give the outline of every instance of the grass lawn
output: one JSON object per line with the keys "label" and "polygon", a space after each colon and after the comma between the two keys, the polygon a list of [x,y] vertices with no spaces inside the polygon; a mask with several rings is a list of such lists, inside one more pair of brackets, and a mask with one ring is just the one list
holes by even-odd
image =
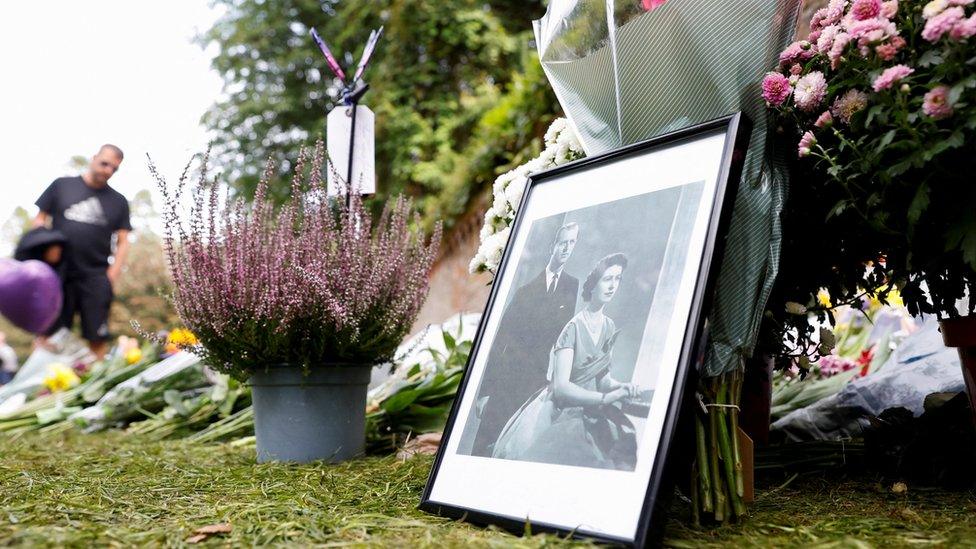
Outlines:
{"label": "grass lawn", "polygon": [[[0,545],[61,546],[123,545],[183,545],[198,527],[229,522],[233,531],[206,539],[205,544],[234,545],[280,544],[303,545],[467,546],[532,547],[582,544],[547,535],[523,538],[434,517],[415,510],[432,461],[428,456],[401,462],[392,457],[371,457],[335,466],[254,464],[253,449],[221,446],[192,446],[182,442],[148,442],[117,432],[94,435],[28,435],[18,439],[0,438]],[[829,479],[820,474],[797,477],[785,485],[782,478],[766,478],[746,523],[696,531],[677,520],[669,522],[666,544],[679,547],[733,546],[738,547],[864,547],[917,546],[976,547],[976,494],[915,489],[899,494],[872,480],[843,478]]]}

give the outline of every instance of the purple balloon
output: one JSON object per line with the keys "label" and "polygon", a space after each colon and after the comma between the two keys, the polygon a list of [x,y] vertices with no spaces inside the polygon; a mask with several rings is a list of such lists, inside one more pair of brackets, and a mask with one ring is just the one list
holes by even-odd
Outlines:
{"label": "purple balloon", "polygon": [[18,261],[10,259],[0,259],[0,313],[16,326],[34,334],[41,334],[51,327],[60,314],[63,299],[61,281],[57,274],[49,265],[37,260]]}

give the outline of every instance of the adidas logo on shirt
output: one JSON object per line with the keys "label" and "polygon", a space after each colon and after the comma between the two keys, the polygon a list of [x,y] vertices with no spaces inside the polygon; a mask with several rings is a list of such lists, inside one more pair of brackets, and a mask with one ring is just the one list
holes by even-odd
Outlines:
{"label": "adidas logo on shirt", "polygon": [[69,207],[64,213],[65,218],[72,221],[93,225],[106,226],[108,223],[100,202],[96,197],[91,197]]}

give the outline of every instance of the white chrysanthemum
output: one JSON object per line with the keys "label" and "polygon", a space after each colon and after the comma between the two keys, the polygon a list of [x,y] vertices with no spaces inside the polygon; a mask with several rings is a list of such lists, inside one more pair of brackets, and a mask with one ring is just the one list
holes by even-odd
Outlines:
{"label": "white chrysanthemum", "polygon": [[468,267],[469,273],[474,274],[481,272],[485,270],[485,264],[484,266],[485,259],[484,255],[479,250],[470,262]]}
{"label": "white chrysanthemum", "polygon": [[544,142],[548,145],[556,143],[561,133],[563,133],[568,126],[566,118],[556,118],[549,127],[544,138]]}
{"label": "white chrysanthemum", "polygon": [[527,182],[527,178],[521,177],[512,181],[506,189],[505,196],[509,207],[513,212],[517,210],[521,201]]}

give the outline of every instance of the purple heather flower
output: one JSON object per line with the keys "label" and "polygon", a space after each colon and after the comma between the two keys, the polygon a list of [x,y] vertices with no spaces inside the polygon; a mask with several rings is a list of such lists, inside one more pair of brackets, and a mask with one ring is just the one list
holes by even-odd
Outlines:
{"label": "purple heather flower", "polygon": [[895,83],[914,72],[915,70],[905,65],[899,64],[885,70],[873,81],[873,91],[878,92],[889,88]]}
{"label": "purple heather flower", "polygon": [[413,323],[427,294],[429,274],[440,238],[439,226],[428,244],[423,235],[410,228],[415,225],[408,200],[391,200],[375,222],[355,191],[350,205],[331,206],[321,176],[325,160],[324,147],[320,141],[312,154],[302,150],[295,165],[289,202],[276,208],[268,192],[268,182],[275,170],[270,162],[250,204],[219,201],[218,184],[207,180],[205,157],[199,184],[193,188],[188,225],[181,221],[181,195],[185,174],[174,192],[150,164],[166,203],[164,245],[175,288],[173,299],[183,323],[200,338],[204,358],[216,368],[240,377],[258,365],[288,362],[313,366],[330,362],[366,363],[389,358]]}
{"label": "purple heather flower", "polygon": [[817,108],[822,102],[826,94],[827,84],[823,74],[819,71],[814,71],[800,78],[795,87],[793,94],[797,107],[804,111],[811,111]]}
{"label": "purple heather flower", "polygon": [[769,106],[779,106],[783,104],[793,91],[788,78],[777,72],[769,72],[764,78],[762,84],[762,95]]}
{"label": "purple heather flower", "polygon": [[949,102],[949,87],[944,85],[940,85],[926,93],[924,97],[922,109],[925,114],[937,120],[947,118],[953,114],[953,110],[952,106]]}

